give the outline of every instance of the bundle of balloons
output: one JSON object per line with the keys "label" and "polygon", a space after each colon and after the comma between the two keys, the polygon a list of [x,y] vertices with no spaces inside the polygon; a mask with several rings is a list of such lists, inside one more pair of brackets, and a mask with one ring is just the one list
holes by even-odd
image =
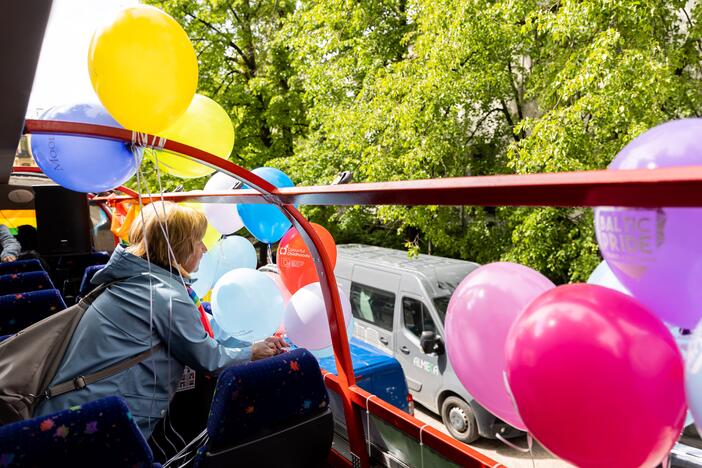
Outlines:
{"label": "bundle of balloons", "polygon": [[[217,210],[205,209],[211,225],[221,227],[232,220],[232,211],[238,214],[236,227],[245,226],[256,238],[265,242],[280,241],[277,252],[277,271],[256,271],[256,251],[248,240],[238,236],[227,236],[214,245],[203,257],[193,287],[198,295],[203,296],[211,289],[212,310],[221,341],[231,338],[248,342],[264,338],[276,331],[283,331],[294,345],[306,348],[319,358],[330,356],[333,352],[326,305],[314,260],[303,238],[275,208],[258,205],[234,205],[227,207],[220,206]],[[313,229],[322,241],[323,249],[334,266],[336,261],[336,245],[330,233],[320,225],[312,223]],[[350,302],[347,295],[339,288],[339,294],[348,340],[354,331]],[[271,182],[277,182],[273,176],[285,176],[279,171],[269,168],[255,171]],[[216,174],[210,181],[218,190],[233,182]],[[255,214],[264,208],[270,209],[262,213]],[[248,220],[254,220],[255,224],[249,224]]]}
{"label": "bundle of balloons", "polygon": [[[196,54],[186,33],[172,17],[154,6],[138,5],[126,8],[94,32],[88,52],[88,71],[92,85],[102,104],[83,102],[51,108],[43,113],[42,119],[76,122],[123,128],[155,135],[203,150],[222,159],[230,157],[234,143],[234,129],[228,113],[212,99],[196,93],[198,80],[198,66]],[[30,139],[33,156],[44,173],[58,184],[75,191],[86,192],[104,192],[120,186],[135,174],[142,160],[142,150],[125,143],[103,139],[69,135],[37,134]],[[215,170],[170,152],[147,150],[162,171],[177,177],[191,178],[209,175]]]}
{"label": "bundle of balloons", "polygon": [[[447,352],[450,363],[464,386],[481,405],[513,426],[528,432],[554,454],[577,466],[653,467],[662,462],[675,444],[686,421],[686,400],[698,429],[702,424],[702,326],[698,326],[702,313],[702,289],[697,285],[702,268],[702,246],[697,229],[702,223],[702,208],[671,208],[649,209],[601,207],[595,209],[596,235],[604,261],[593,272],[587,284],[554,285],[541,274],[525,266],[512,263],[494,263],[477,268],[462,281],[450,299],[445,326]],[[668,122],[641,135],[622,150],[610,165],[611,170],[702,165],[702,118]],[[696,327],[689,344],[678,332]]]}

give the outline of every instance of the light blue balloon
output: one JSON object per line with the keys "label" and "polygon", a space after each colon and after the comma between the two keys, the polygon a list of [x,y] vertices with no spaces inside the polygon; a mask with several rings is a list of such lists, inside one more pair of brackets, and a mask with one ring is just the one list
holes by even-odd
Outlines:
{"label": "light blue balloon", "polygon": [[212,307],[213,315],[223,333],[240,341],[252,342],[270,336],[277,331],[282,322],[284,307],[283,297],[274,281],[264,273],[253,269],[239,268],[228,272],[217,281],[212,293]]}
{"label": "light blue balloon", "polygon": [[696,424],[698,431],[702,430],[702,325],[698,325],[694,331],[688,344],[685,359],[686,368],[685,373],[685,381],[687,404]]}
{"label": "light blue balloon", "polygon": [[[93,137],[85,137],[73,135],[32,134],[30,140],[33,155],[37,164],[48,177],[63,187],[80,192],[104,192],[120,186],[134,175],[141,161],[142,154],[140,149],[135,159],[128,143]],[[42,114],[41,119],[94,124],[122,128],[100,104],[76,104],[76,105],[54,107]]]}
{"label": "light blue balloon", "polygon": [[632,296],[631,292],[618,280],[609,266],[606,261],[602,261],[591,274],[586,283],[606,287],[620,292],[627,295]]}
{"label": "light blue balloon", "polygon": [[232,270],[239,268],[246,268],[255,269],[257,264],[257,255],[254,246],[246,239],[240,236],[228,236],[215,244],[203,257],[200,263],[198,270],[193,276],[196,280],[191,286],[200,297],[204,296],[223,275]]}
{"label": "light blue balloon", "polygon": [[[268,204],[238,204],[237,209],[240,217],[246,228],[254,237],[260,241],[268,244],[272,244],[280,240],[285,233],[291,227],[291,223],[285,216],[278,207]],[[267,167],[262,167],[253,170],[252,172],[278,188],[287,187],[293,187],[294,183],[287,175],[278,169]],[[246,184],[241,188],[249,188]]]}

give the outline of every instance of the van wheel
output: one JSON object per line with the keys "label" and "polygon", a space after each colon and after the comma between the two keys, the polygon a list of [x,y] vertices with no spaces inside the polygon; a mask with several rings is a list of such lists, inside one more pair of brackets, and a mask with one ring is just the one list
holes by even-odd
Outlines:
{"label": "van wheel", "polygon": [[467,444],[473,442],[479,438],[479,431],[474,413],[470,406],[461,398],[453,396],[449,396],[444,401],[441,408],[441,415],[443,422],[451,435],[456,439]]}

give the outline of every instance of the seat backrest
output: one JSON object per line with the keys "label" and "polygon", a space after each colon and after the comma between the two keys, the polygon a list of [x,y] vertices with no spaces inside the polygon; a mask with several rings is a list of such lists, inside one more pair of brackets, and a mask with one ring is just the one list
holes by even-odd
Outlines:
{"label": "seat backrest", "polygon": [[79,297],[83,297],[93,289],[94,289],[95,285],[91,284],[91,280],[96,273],[103,268],[104,268],[104,264],[97,265],[93,265],[86,267],[81,282],[78,295]]}
{"label": "seat backrest", "polygon": [[97,400],[53,414],[10,424],[0,427],[0,465],[8,467],[53,466],[95,467],[105,468],[120,467],[150,467],[153,462],[153,455],[147,443],[133,419],[124,400],[118,397],[108,397]]}
{"label": "seat backrest", "polygon": [[19,260],[11,262],[0,263],[0,275],[4,274],[19,273],[33,271],[42,271],[44,270],[41,263],[38,259],[27,259],[23,260]]}
{"label": "seat backrest", "polygon": [[54,289],[4,295],[0,296],[0,333],[5,334],[13,334],[45,318],[54,313],[66,308],[66,305],[58,290]]}
{"label": "seat backrest", "polygon": [[20,293],[41,290],[54,289],[54,286],[50,279],[48,274],[44,271],[31,271],[29,272],[4,274],[0,276],[0,295]]}
{"label": "seat backrest", "polygon": [[240,463],[249,455],[254,456],[260,466],[277,466],[281,459],[280,453],[287,453],[284,466],[313,466],[316,462],[327,459],[333,436],[333,421],[329,408],[329,400],[317,360],[306,349],[297,349],[270,358],[227,369],[220,374],[212,404],[207,429],[209,440],[198,456],[199,466],[223,466]]}

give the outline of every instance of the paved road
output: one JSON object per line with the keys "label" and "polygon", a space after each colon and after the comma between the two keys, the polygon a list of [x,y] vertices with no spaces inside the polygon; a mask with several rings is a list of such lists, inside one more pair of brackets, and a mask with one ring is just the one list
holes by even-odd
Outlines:
{"label": "paved road", "polygon": [[[474,443],[469,445],[495,460],[510,468],[563,468],[571,467],[573,466],[557,458],[550,454],[543,448],[535,442],[531,453],[523,453],[506,445],[498,440],[481,439]],[[415,417],[420,420],[438,429],[447,434],[447,431],[439,417],[417,403],[415,409]],[[515,445],[522,447],[527,447],[526,437],[511,440]]]}

